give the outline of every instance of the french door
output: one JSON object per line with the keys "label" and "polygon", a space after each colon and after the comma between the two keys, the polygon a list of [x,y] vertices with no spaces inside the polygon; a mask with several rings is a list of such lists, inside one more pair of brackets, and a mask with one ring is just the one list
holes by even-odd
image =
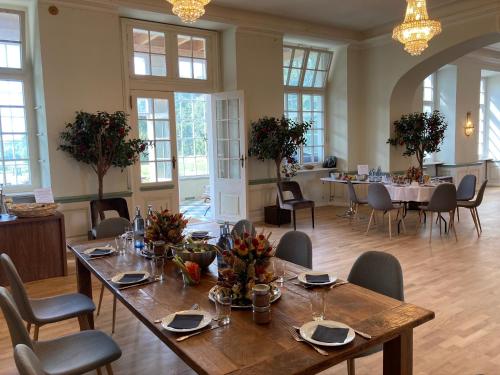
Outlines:
{"label": "french door", "polygon": [[225,221],[234,222],[247,217],[247,180],[246,167],[247,159],[246,134],[244,114],[243,95],[242,91],[212,94],[212,145],[213,149],[211,183],[213,190],[213,200],[214,218],[218,221]]}

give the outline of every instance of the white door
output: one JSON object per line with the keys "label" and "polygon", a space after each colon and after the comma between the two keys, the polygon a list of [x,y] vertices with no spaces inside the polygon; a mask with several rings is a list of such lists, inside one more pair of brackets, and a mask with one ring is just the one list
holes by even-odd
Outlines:
{"label": "white door", "polygon": [[148,148],[147,155],[141,155],[140,162],[136,163],[134,171],[133,186],[135,203],[145,208],[149,204],[153,205],[154,209],[166,208],[174,212],[178,212],[179,208],[178,178],[176,152],[176,138],[175,107],[173,94],[169,92],[133,91],[131,97],[133,135],[153,144]]}
{"label": "white door", "polygon": [[247,176],[246,172],[247,154],[247,147],[243,100],[243,92],[236,92],[220,93],[212,95],[212,123],[213,167],[211,175],[211,179],[213,190],[213,200],[214,218],[218,221],[225,221],[234,222],[247,217]]}

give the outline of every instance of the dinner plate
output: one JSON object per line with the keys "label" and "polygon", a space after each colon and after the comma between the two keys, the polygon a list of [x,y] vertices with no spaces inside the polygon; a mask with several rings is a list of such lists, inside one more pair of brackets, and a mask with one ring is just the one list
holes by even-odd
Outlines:
{"label": "dinner plate", "polygon": [[[321,321],[312,321],[304,324],[300,329],[300,334],[303,339],[311,343],[318,345],[324,346],[328,346],[332,347],[345,345],[353,341],[355,337],[355,332],[352,328],[345,324],[339,322],[327,320],[323,320]],[[347,336],[343,343],[329,343],[317,341],[312,338],[316,328],[319,324],[320,325],[331,328],[345,328],[349,329]]]}
{"label": "dinner plate", "polygon": [[[87,255],[91,257],[104,256],[109,255],[115,252],[116,251],[114,247],[110,246],[101,246],[99,247],[95,247],[87,249],[83,252],[86,256]],[[97,249],[104,250],[106,250],[106,252],[93,255],[92,253]]]}
{"label": "dinner plate", "polygon": [[[112,282],[119,285],[123,285],[134,284],[142,282],[148,279],[149,279],[150,275],[147,271],[130,271],[126,272],[123,272],[116,275],[112,278],[111,279]],[[143,278],[139,280],[135,281],[127,282],[120,281],[123,276],[126,275],[131,275],[133,274],[144,274]]]}
{"label": "dinner plate", "polygon": [[310,272],[305,272],[298,275],[298,280],[302,283],[307,285],[316,286],[323,286],[330,285],[336,282],[337,281],[337,277],[331,274],[329,274],[328,273],[330,281],[325,283],[313,283],[307,282],[306,277],[306,275],[320,275],[327,274],[326,272],[320,272],[308,271]]}
{"label": "dinner plate", "polygon": [[[185,310],[181,311],[167,315],[166,317],[162,318],[161,323],[162,327],[167,330],[173,332],[190,332],[198,330],[203,328],[207,326],[211,323],[212,319],[212,315],[206,311],[200,310]],[[167,326],[172,322],[176,315],[187,315],[185,314],[194,315],[202,315],[203,318],[198,326],[194,328],[186,329],[178,329]]]}
{"label": "dinner plate", "polygon": [[[282,294],[281,289],[274,285],[271,289],[270,303],[274,303],[276,301],[280,298]],[[210,290],[208,294],[208,297],[210,301],[215,303],[215,295],[217,288],[217,286],[213,286]],[[252,308],[252,304],[251,301],[249,305],[232,305],[231,307],[234,309],[250,309]]]}

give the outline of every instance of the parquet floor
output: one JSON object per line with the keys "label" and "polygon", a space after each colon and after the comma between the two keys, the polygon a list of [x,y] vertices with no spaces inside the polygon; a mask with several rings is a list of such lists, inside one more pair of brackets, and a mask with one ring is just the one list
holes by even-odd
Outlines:
{"label": "parquet floor", "polygon": [[[314,250],[314,269],[332,271],[345,279],[354,260],[364,251],[374,249],[394,254],[400,261],[404,271],[406,300],[437,312],[435,320],[417,329],[414,336],[414,373],[419,375],[428,374],[500,374],[500,189],[488,189],[483,206],[479,210],[483,226],[483,236],[478,240],[470,214],[462,209],[461,221],[457,225],[459,240],[457,244],[453,237],[441,236],[435,226],[432,244],[428,243],[428,228],[424,227],[415,235],[416,214],[410,213],[407,220],[408,234],[395,237],[390,242],[387,232],[380,226],[365,236],[366,221],[352,223],[336,216],[344,209],[327,207],[317,209],[317,229],[310,228],[309,212],[299,215],[298,229],[306,232],[311,236]],[[114,365],[115,374],[192,374],[191,370],[124,308],[118,304],[117,315],[117,333],[113,336],[123,350],[123,356]],[[76,287],[74,263],[70,261],[68,277],[35,282],[28,285],[29,295],[36,297],[73,291]],[[0,316],[0,375],[15,374],[11,345],[5,321]],[[40,337],[46,339],[76,331],[78,326],[75,320],[40,328]],[[356,361],[357,374],[381,374],[381,353]],[[101,314],[96,321],[96,327],[110,333],[112,297],[106,292]],[[342,364],[323,373],[330,375],[346,374],[346,367]],[[274,228],[266,228],[273,231],[272,238],[277,239],[290,228]],[[98,296],[99,286],[96,282],[94,296]],[[362,214],[367,217],[366,208]]]}

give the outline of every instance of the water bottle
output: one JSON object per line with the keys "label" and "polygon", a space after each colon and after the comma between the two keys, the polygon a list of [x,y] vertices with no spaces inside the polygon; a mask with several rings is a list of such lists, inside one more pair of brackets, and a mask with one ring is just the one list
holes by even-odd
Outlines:
{"label": "water bottle", "polygon": [[140,208],[138,205],[136,208],[136,212],[135,217],[133,221],[134,239],[134,248],[139,251],[143,249],[144,247],[144,229],[145,224],[143,219],[140,213]]}
{"label": "water bottle", "polygon": [[[229,224],[230,223],[226,222],[222,225],[220,225],[220,236],[217,245],[222,251],[230,251],[233,247],[233,239],[230,233]],[[228,266],[224,260],[222,254],[217,253],[217,262],[219,273],[220,275],[220,271],[228,267]]]}
{"label": "water bottle", "polygon": [[150,228],[152,224],[152,220],[153,210],[152,205],[148,205],[147,215],[146,218],[145,227],[146,231]]}

